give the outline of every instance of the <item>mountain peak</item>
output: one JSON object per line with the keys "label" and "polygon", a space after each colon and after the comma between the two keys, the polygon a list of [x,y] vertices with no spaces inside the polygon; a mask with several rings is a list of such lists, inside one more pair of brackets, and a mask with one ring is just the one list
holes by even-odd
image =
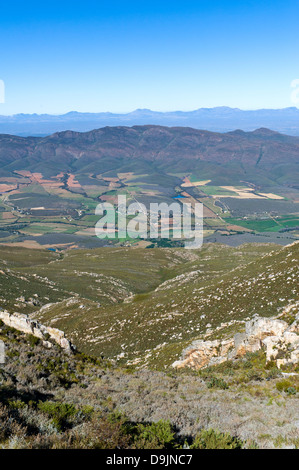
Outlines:
{"label": "mountain peak", "polygon": [[272,130],[267,128],[262,127],[257,129],[253,131],[252,130],[252,134],[263,136],[267,136],[276,135],[280,133]]}

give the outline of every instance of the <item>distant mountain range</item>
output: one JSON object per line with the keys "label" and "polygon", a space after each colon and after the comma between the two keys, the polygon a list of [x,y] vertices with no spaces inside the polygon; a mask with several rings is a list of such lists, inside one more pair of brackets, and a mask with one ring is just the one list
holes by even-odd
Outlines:
{"label": "distant mountain range", "polygon": [[132,171],[140,174],[192,172],[196,170],[213,180],[232,183],[235,177],[238,181],[262,174],[267,178],[282,179],[284,183],[293,186],[298,184],[299,137],[285,135],[263,128],[250,132],[246,132],[239,130],[227,133],[217,133],[182,127],[149,126],[117,127],[106,127],[83,133],[71,131],[58,132],[46,137],[24,137],[8,135],[0,135],[0,176],[12,176],[17,170],[27,170],[49,176],[53,176],[60,172],[68,172],[78,174],[110,172],[112,177],[120,172]]}
{"label": "distant mountain range", "polygon": [[215,132],[228,132],[237,129],[245,131],[251,131],[263,127],[287,134],[299,136],[299,108],[293,107],[278,109],[241,110],[237,108],[221,107],[214,108],[202,108],[192,111],[155,112],[148,109],[139,109],[126,114],[115,114],[107,112],[101,113],[81,113],[73,111],[62,115],[36,114],[18,114],[11,116],[0,116],[0,133],[24,136],[45,136],[56,132],[68,130],[86,132],[100,127],[111,126],[157,125],[174,127],[181,126],[207,130]]}

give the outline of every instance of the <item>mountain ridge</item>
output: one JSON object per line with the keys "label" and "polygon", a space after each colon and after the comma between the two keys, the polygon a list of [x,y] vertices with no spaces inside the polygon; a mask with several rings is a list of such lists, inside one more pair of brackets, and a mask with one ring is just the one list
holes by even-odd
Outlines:
{"label": "mountain ridge", "polygon": [[[53,152],[53,146],[67,148],[69,153],[74,153],[83,146],[85,151],[97,151],[99,158],[101,155],[101,151],[105,151],[105,156],[112,155],[117,147],[120,154],[135,156],[140,151],[145,159],[148,151],[153,156],[157,151],[160,155],[162,150],[167,154],[166,150],[170,145],[172,155],[176,152],[180,157],[192,155],[204,159],[205,154],[209,151],[208,161],[213,159],[212,147],[218,151],[219,146],[223,149],[224,144],[232,147],[227,149],[231,152],[230,158],[245,152],[251,152],[265,144],[277,146],[283,144],[287,147],[289,158],[292,158],[290,153],[295,151],[294,160],[298,160],[299,146],[299,137],[285,135],[269,129],[261,128],[248,132],[238,130],[227,133],[219,133],[188,127],[171,127],[151,125],[143,126],[108,126],[85,132],[80,132],[69,130],[54,133],[45,137],[24,137],[7,134],[0,134],[0,164],[4,164],[2,153],[5,146],[5,152],[13,151],[20,144],[24,153],[28,156],[32,155],[41,156],[41,149],[50,146]],[[279,158],[280,162],[286,148],[280,148]],[[264,142],[263,138],[267,138],[267,142]],[[46,157],[51,156],[51,151]],[[6,144],[10,145],[7,149]]]}
{"label": "mountain ridge", "polygon": [[225,106],[210,108],[200,108],[189,111],[155,111],[145,108],[140,108],[127,113],[101,112],[97,113],[70,111],[64,114],[27,114],[21,113],[9,116],[0,115],[0,132],[21,135],[48,135],[58,131],[70,129],[77,131],[86,132],[98,127],[126,125],[131,126],[137,125],[152,124],[167,126],[179,126],[210,130],[216,132],[228,132],[240,128],[245,131],[253,130],[258,127],[266,127],[292,135],[299,135],[299,109],[295,107],[290,107],[279,109],[244,110]]}

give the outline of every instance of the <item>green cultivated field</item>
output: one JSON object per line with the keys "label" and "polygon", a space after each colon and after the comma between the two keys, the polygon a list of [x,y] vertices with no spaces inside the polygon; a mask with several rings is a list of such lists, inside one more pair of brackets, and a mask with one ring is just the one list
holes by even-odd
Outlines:
{"label": "green cultivated field", "polygon": [[268,231],[273,232],[277,232],[282,231],[285,229],[298,229],[299,225],[299,217],[289,215],[289,216],[280,217],[264,219],[251,219],[229,218],[225,218],[226,222],[250,229],[259,232],[266,232]]}
{"label": "green cultivated field", "polygon": [[[257,233],[270,232],[274,235],[271,241],[284,243],[280,232],[288,231],[285,243],[298,239],[298,222],[299,204],[297,203],[299,191],[295,189],[291,190],[276,184],[259,187],[258,192],[286,195],[284,199],[277,200],[268,198],[254,199],[239,199],[236,191],[253,188],[245,184],[234,186],[234,190],[229,190],[216,185],[217,179],[208,165],[202,174],[173,174],[161,170],[158,174],[155,168],[147,168],[150,173],[119,172],[115,170],[107,171],[103,174],[82,173],[71,175],[67,173],[59,177],[38,176],[38,180],[30,171],[27,177],[15,177],[16,183],[20,180],[17,190],[0,195],[0,229],[2,233],[0,243],[21,243],[25,247],[34,241],[35,246],[59,248],[102,246],[105,242],[98,240],[92,230],[99,218],[94,213],[97,205],[105,201],[116,204],[118,194],[126,194],[128,203],[138,201],[148,208],[152,202],[172,204],[177,196],[184,191],[185,197],[175,201],[191,203],[199,202],[204,205],[204,228],[207,236],[220,231],[225,232],[220,241],[229,244],[227,236],[242,232],[242,228],[251,230]],[[212,180],[203,186],[185,187],[184,182],[187,175],[193,183],[204,178]],[[128,238],[113,241],[112,244],[135,243]]]}

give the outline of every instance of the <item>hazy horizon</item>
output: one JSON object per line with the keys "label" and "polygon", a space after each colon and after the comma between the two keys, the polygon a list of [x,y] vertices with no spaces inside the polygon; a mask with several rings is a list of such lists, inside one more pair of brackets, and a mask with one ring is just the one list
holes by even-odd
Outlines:
{"label": "hazy horizon", "polygon": [[235,111],[253,112],[264,111],[281,111],[293,109],[294,110],[299,110],[299,107],[295,106],[288,106],[280,108],[245,108],[233,107],[222,105],[224,106],[202,107],[186,110],[178,109],[174,109],[162,110],[146,108],[137,108],[126,111],[120,112],[113,112],[108,110],[90,111],[78,111],[75,109],[71,109],[63,113],[49,113],[45,112],[41,113],[33,112],[29,113],[25,113],[5,114],[0,113],[0,116],[5,117],[12,117],[20,115],[37,116],[47,115],[50,116],[63,116],[74,113],[81,114],[107,114],[124,115],[131,114],[137,112],[148,112],[165,114],[170,113],[190,113],[202,110],[208,110],[227,109]]}

